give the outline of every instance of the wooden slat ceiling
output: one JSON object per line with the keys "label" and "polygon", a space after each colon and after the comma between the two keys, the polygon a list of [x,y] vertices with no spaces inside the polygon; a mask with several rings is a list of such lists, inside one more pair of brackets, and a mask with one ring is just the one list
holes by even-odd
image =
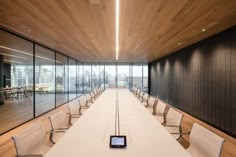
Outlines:
{"label": "wooden slat ceiling", "polygon": [[[8,29],[21,34],[51,48],[84,62],[92,62],[115,61],[115,0],[15,0],[0,0],[0,25]],[[119,61],[151,61],[167,55],[228,28],[236,25],[236,0],[120,0],[120,44]],[[204,28],[205,32],[200,31]]]}

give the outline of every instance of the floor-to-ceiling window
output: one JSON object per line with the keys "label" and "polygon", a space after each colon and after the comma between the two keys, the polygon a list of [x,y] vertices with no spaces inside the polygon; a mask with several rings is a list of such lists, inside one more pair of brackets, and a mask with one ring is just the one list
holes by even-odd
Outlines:
{"label": "floor-to-ceiling window", "polygon": [[56,54],[56,106],[59,106],[67,102],[68,100],[68,67],[68,57],[65,56],[61,54],[57,53]]}
{"label": "floor-to-ceiling window", "polygon": [[19,125],[33,118],[34,117],[33,92],[33,80],[34,76],[33,69],[33,43],[14,35],[4,31],[0,29],[0,134],[4,133],[10,129]]}
{"label": "floor-to-ceiling window", "polygon": [[143,90],[144,92],[148,92],[148,65],[143,65]]}
{"label": "floor-to-ceiling window", "polygon": [[135,87],[142,89],[142,65],[133,65],[132,69],[133,73],[132,78],[133,76],[133,83],[132,83],[134,88]]}
{"label": "floor-to-ceiling window", "polygon": [[116,73],[116,69],[115,65],[105,65],[105,88],[115,88],[115,81]]}
{"label": "floor-to-ceiling window", "polygon": [[77,73],[76,60],[69,58],[69,100],[71,100],[75,98],[76,98],[76,90],[77,82],[76,82],[77,80],[76,75],[77,77]]}
{"label": "floor-to-ceiling window", "polygon": [[91,91],[91,65],[86,65],[85,63],[84,68],[84,93],[87,93]]}
{"label": "floor-to-ceiling window", "polygon": [[78,96],[82,95],[84,92],[84,68],[83,64],[78,62],[77,67],[78,67],[77,71],[78,70],[77,74],[78,72],[78,79],[77,77],[78,83],[78,88],[77,92]]}
{"label": "floor-to-ceiling window", "polygon": [[98,87],[99,87],[99,72],[100,74],[99,69],[100,69],[99,65],[95,64],[97,65],[92,65],[92,89],[94,89]]}
{"label": "floor-to-ceiling window", "polygon": [[102,88],[104,91],[105,86],[104,82],[105,84],[105,66],[102,64],[100,64],[100,69],[99,67],[100,70],[99,75],[100,73],[99,78],[100,76],[100,80],[99,84],[100,88]]}
{"label": "floor-to-ceiling window", "polygon": [[36,44],[35,47],[35,112],[36,110],[35,115],[38,116],[54,108],[55,106],[55,52],[43,47]]}
{"label": "floor-to-ceiling window", "polygon": [[129,82],[130,78],[129,80],[130,66],[128,65],[119,65],[118,68],[118,87],[121,88],[128,88],[129,90]]}

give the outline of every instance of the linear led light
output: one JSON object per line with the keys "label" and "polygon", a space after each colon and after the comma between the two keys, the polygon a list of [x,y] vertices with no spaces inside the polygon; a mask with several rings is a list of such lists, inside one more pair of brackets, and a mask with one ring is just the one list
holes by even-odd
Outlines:
{"label": "linear led light", "polygon": [[4,60],[5,62],[9,62],[22,64],[22,62],[15,61],[9,60]]}
{"label": "linear led light", "polygon": [[8,56],[17,58],[22,59],[26,59],[26,58],[14,55],[10,54],[2,53],[0,53],[0,55]]}
{"label": "linear led light", "polygon": [[120,0],[116,0],[116,22],[115,20],[116,24],[116,60],[118,60],[119,56],[119,10]]}
{"label": "linear led light", "polygon": [[[33,56],[33,54],[26,52],[11,48],[3,46],[0,45],[0,49],[1,48],[9,50],[20,53],[30,56]],[[37,55],[35,55],[35,57],[43,59],[54,62],[56,61],[55,60],[44,57]],[[62,64],[62,62],[58,61],[55,62],[60,63]]]}

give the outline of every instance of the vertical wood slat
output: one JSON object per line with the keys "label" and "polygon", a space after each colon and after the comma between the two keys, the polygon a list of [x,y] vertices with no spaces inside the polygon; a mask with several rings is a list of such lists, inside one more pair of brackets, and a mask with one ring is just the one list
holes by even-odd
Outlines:
{"label": "vertical wood slat", "polygon": [[[152,70],[150,75],[151,79],[151,88],[153,93],[165,101],[169,101],[170,104],[187,112],[232,135],[236,135],[236,94],[236,27],[224,32],[204,40],[189,47],[183,49],[171,55],[158,60],[150,64]],[[152,67],[156,65],[156,69]]]}

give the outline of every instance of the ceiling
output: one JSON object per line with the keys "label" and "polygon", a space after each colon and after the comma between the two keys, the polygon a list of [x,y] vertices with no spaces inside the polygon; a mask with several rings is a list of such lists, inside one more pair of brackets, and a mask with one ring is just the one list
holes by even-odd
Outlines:
{"label": "ceiling", "polygon": [[[182,48],[197,42],[221,31],[236,25],[236,0],[120,0],[120,8],[119,57],[119,61],[133,61],[142,62],[151,61],[172,53]],[[84,62],[110,62],[115,61],[115,0],[49,0],[45,1],[39,0],[0,0],[0,24],[1,26],[38,42],[60,52]],[[206,32],[201,30],[206,28]]]}

